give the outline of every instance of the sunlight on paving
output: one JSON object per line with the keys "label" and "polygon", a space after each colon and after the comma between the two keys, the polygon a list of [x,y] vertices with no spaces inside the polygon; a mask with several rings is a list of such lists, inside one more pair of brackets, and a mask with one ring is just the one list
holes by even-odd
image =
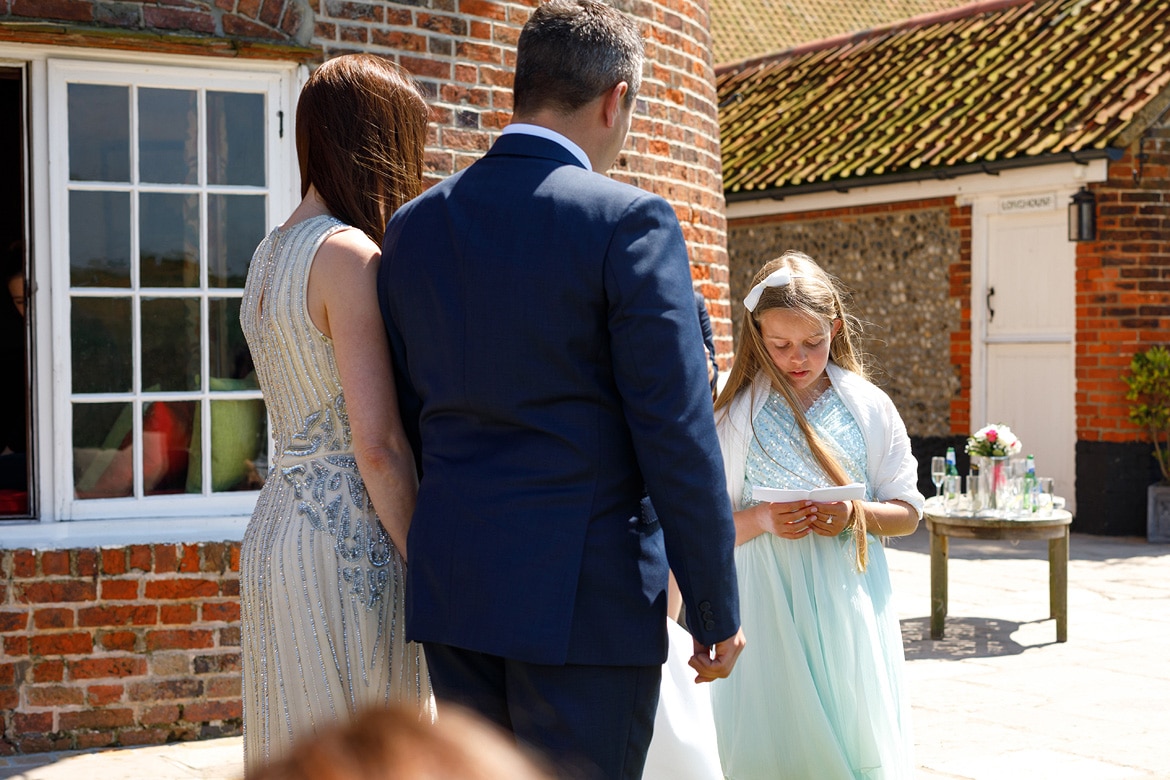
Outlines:
{"label": "sunlight on paving", "polygon": [[1153,777],[1144,772],[1090,759],[1044,749],[1023,749],[969,759],[963,762],[950,762],[947,767],[947,772],[971,780],[1004,780],[1008,778],[1027,778],[1031,780],[1131,780]]}

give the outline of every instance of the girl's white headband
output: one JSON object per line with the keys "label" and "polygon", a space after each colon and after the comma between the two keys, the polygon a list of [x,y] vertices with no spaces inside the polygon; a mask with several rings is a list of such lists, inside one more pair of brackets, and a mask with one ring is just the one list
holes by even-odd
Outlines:
{"label": "girl's white headband", "polygon": [[770,274],[764,279],[753,287],[743,301],[746,309],[750,312],[754,311],[763,292],[767,288],[787,286],[795,276],[791,272],[789,267],[781,267]]}

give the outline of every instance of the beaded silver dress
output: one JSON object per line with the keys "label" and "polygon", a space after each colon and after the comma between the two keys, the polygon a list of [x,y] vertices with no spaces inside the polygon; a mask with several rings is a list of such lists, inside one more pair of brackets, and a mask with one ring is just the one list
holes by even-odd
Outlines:
{"label": "beaded silver dress", "polygon": [[332,341],[313,325],[306,306],[307,281],[313,257],[327,236],[348,226],[330,216],[318,216],[269,234],[256,249],[248,274],[241,310],[241,325],[251,351],[270,419],[276,454],[242,542],[240,567],[245,765],[250,770],[283,756],[292,742],[367,707],[410,701],[429,714],[433,704],[421,648],[404,640],[404,563],[376,516],[355,462],[343,393],[336,368]]}

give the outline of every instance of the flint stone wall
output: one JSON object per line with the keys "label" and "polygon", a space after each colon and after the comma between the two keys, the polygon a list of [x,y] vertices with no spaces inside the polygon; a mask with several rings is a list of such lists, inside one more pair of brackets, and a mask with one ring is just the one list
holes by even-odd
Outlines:
{"label": "flint stone wall", "polygon": [[851,297],[852,311],[865,324],[864,350],[868,353],[871,378],[891,396],[904,420],[911,438],[947,436],[950,432],[951,400],[960,393],[959,372],[951,362],[951,335],[960,331],[960,300],[950,296],[950,268],[960,261],[960,231],[952,227],[949,207],[900,210],[895,206],[876,211],[854,209],[729,222],[728,236],[730,291],[734,338],[738,345],[744,310],[741,301],[749,289],[753,275],[764,263],[790,249],[802,251],[840,280]]}

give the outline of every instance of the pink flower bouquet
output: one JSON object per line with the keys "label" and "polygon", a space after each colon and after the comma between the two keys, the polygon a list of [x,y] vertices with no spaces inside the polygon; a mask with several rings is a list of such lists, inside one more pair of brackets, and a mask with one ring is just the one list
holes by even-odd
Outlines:
{"label": "pink flower bouquet", "polygon": [[1021,451],[1022,445],[1019,439],[1006,424],[992,424],[983,427],[970,436],[967,441],[965,450],[969,455],[993,457],[1001,457],[1013,455]]}

